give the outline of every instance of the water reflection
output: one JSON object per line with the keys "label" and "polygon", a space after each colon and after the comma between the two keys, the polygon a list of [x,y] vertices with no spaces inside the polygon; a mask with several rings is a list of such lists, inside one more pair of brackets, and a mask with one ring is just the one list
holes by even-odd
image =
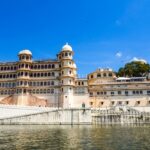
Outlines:
{"label": "water reflection", "polygon": [[14,150],[12,149],[23,150],[31,150],[35,149],[42,150],[40,149],[49,150],[65,150],[69,149],[82,150],[138,150],[145,150],[150,148],[150,126],[147,125],[143,126],[89,126],[91,125],[85,126],[61,126],[33,125],[27,126],[29,125],[21,126],[0,126],[0,149],[9,149]]}

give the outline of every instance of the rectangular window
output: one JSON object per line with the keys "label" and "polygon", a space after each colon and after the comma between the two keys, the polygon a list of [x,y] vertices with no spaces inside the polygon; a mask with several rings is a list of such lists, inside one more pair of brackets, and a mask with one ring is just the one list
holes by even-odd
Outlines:
{"label": "rectangular window", "polygon": [[118,91],[118,95],[121,95],[121,91]]}

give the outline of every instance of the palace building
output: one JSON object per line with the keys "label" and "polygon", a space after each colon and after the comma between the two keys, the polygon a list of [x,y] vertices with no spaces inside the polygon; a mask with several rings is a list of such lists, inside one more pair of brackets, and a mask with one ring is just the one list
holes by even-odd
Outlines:
{"label": "palace building", "polygon": [[62,107],[66,108],[75,107],[83,107],[83,103],[85,107],[109,107],[119,105],[135,106],[137,107],[150,105],[150,82],[148,78],[144,77],[130,77],[132,78],[120,77],[118,79],[112,69],[99,69],[94,72],[89,74],[87,78],[78,78],[76,65],[73,59],[74,51],[70,45],[66,44],[62,48],[56,58],[57,59],[39,60],[33,60],[32,56],[32,52],[29,50],[23,50],[18,53],[18,61],[12,62],[0,63],[0,104],[15,105],[40,106],[49,107]]}

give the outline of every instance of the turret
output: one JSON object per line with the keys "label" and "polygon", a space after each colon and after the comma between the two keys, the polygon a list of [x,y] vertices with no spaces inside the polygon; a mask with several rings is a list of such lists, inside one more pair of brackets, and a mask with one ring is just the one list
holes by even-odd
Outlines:
{"label": "turret", "polygon": [[75,84],[76,72],[76,66],[73,60],[73,54],[74,54],[71,46],[67,44],[63,46],[61,51],[59,55],[59,57],[61,64],[61,79],[60,77],[61,87],[62,99],[64,106],[65,107],[72,107],[73,95],[74,88]]}
{"label": "turret", "polygon": [[30,50],[24,50],[20,51],[18,55],[19,59],[17,72],[17,80],[16,93],[19,94],[27,94],[29,93],[29,89],[30,73],[30,69],[32,61],[32,54]]}

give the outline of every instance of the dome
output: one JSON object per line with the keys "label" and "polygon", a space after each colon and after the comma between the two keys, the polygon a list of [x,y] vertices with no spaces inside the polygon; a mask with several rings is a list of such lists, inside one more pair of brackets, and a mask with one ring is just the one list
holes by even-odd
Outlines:
{"label": "dome", "polygon": [[72,51],[72,47],[67,43],[62,47],[62,51]]}
{"label": "dome", "polygon": [[25,54],[30,55],[32,55],[31,51],[27,49],[21,51],[20,50],[19,55]]}

